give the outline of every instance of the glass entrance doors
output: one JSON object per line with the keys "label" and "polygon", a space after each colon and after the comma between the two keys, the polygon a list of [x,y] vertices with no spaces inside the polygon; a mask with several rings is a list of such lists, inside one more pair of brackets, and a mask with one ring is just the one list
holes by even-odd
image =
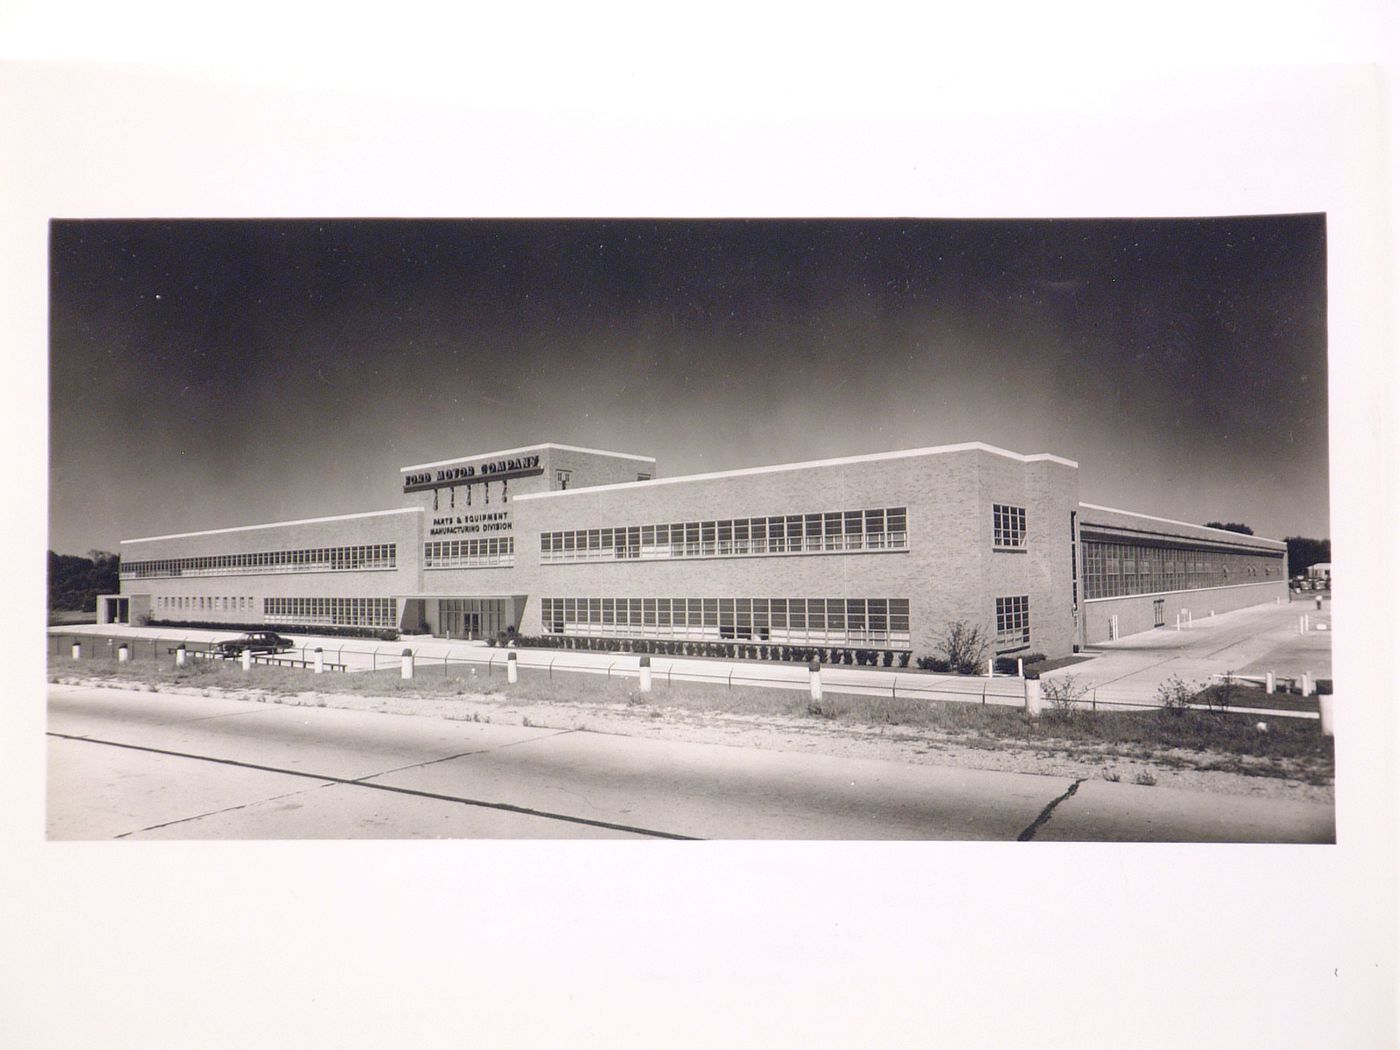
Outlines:
{"label": "glass entrance doors", "polygon": [[508,622],[504,599],[440,599],[438,612],[437,636],[452,639],[479,640],[494,637],[505,629]]}

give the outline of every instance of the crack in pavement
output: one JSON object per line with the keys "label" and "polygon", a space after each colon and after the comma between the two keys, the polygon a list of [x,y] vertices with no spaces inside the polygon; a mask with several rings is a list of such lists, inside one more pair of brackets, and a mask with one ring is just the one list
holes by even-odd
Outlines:
{"label": "crack in pavement", "polygon": [[320,786],[343,785],[489,809],[649,837],[694,842],[696,837],[658,830],[504,803],[377,783],[368,780],[347,778],[206,755],[201,755],[90,737],[48,732],[47,736],[193,760],[304,778],[323,782]]}
{"label": "crack in pavement", "polygon": [[460,758],[489,753],[509,748],[537,742],[576,732],[576,730],[560,730],[550,734],[466,751],[459,753],[380,771],[357,778],[347,782],[359,783],[383,776],[408,770],[423,768],[432,765],[450,761]]}
{"label": "crack in pavement", "polygon": [[313,787],[284,793],[234,806],[227,807],[151,825],[116,835],[114,839],[124,839],[131,836],[209,817],[233,812],[278,800],[306,794],[311,791],[333,786],[329,780]]}
{"label": "crack in pavement", "polygon": [[1082,778],[1073,782],[1066,792],[1051,801],[1044,808],[1034,821],[1016,837],[1018,842],[1030,841],[1036,833],[1051,817],[1056,807],[1061,803],[1076,794],[1079,786],[1090,778]]}

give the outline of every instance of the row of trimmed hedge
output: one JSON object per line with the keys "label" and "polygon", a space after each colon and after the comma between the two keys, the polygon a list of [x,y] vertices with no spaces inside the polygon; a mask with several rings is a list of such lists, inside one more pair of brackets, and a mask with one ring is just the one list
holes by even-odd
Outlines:
{"label": "row of trimmed hedge", "polygon": [[205,629],[248,632],[255,631],[273,631],[335,637],[369,638],[385,641],[395,641],[400,637],[398,630],[360,626],[340,626],[252,623],[238,623],[203,621],[180,621],[149,618],[142,622],[142,626]]}
{"label": "row of trimmed hedge", "polygon": [[[510,635],[516,646],[677,656],[764,660],[809,663],[813,659],[831,665],[908,667],[912,655],[910,651],[790,646],[767,643],[604,638],[555,635],[534,636]],[[506,638],[488,639],[488,644],[505,644]]]}

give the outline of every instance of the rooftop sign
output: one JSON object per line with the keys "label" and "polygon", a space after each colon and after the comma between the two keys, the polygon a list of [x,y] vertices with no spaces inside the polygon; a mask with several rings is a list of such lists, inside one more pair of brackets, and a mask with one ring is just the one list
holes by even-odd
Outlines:
{"label": "rooftop sign", "polygon": [[493,460],[478,464],[442,467],[435,470],[427,470],[406,474],[403,480],[404,493],[462,484],[469,484],[493,480],[538,475],[543,473],[538,454]]}

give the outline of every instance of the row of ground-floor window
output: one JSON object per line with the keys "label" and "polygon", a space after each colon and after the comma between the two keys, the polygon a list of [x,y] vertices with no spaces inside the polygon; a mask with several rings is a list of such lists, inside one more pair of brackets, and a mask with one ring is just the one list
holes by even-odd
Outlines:
{"label": "row of ground-floor window", "polygon": [[[911,645],[910,603],[908,598],[544,598],[541,602],[541,623],[546,634],[586,637],[611,637],[698,641],[754,641],[796,646],[839,646],[904,649]],[[1028,595],[996,599],[996,643],[1001,648],[1029,643],[1030,624]]]}

